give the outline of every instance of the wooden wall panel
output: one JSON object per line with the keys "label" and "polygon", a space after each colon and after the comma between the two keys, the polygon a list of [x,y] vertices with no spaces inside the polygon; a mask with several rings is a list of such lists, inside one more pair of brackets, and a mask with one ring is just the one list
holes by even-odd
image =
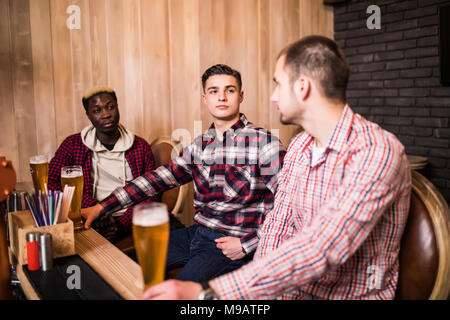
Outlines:
{"label": "wooden wall panel", "polygon": [[0,127],[2,130],[0,148],[0,155],[5,156],[13,163],[17,171],[19,162],[18,142],[16,128],[14,105],[12,73],[13,65],[11,61],[11,40],[9,0],[0,0],[0,86]]}
{"label": "wooden wall panel", "polygon": [[[245,96],[241,109],[252,122],[271,130],[278,130],[281,139],[286,146],[299,128],[280,125],[278,112],[270,101],[274,63],[279,51],[287,44],[306,34],[317,33],[333,36],[333,17],[331,8],[314,0],[15,0],[0,0],[0,40],[3,45],[0,49],[0,106],[2,114],[0,125],[7,129],[0,147],[0,152],[13,160],[18,171],[19,181],[29,181],[28,156],[37,153],[53,153],[64,138],[81,130],[88,122],[80,100],[83,94],[90,86],[103,84],[113,87],[117,93],[122,123],[150,142],[158,136],[170,135],[177,129],[184,129],[194,139],[194,123],[201,123],[204,131],[210,124],[211,119],[201,100],[201,76],[205,69],[216,63],[227,63],[242,73]],[[78,5],[81,10],[81,29],[69,30],[65,24],[70,14],[66,12],[68,5]]]}
{"label": "wooden wall panel", "polygon": [[325,5],[321,6],[317,5],[316,1],[299,1],[299,21],[308,21],[308,23],[299,23],[299,35],[302,36],[313,34],[333,35],[334,29],[334,22],[333,7],[330,5]]}
{"label": "wooden wall panel", "polygon": [[[200,65],[200,74],[198,79],[200,87],[200,97],[203,92],[201,81],[201,77],[204,71],[213,65],[221,63],[231,65],[228,54],[231,49],[227,46],[226,39],[226,14],[227,0],[202,0],[202,4],[199,9],[199,16],[200,22],[199,35],[201,45],[199,49]],[[211,118],[207,108],[201,101],[200,106],[200,119],[203,131],[208,129],[211,123]]]}
{"label": "wooden wall panel", "polygon": [[142,57],[143,109],[144,131],[142,136],[150,142],[160,136],[171,136],[172,128],[171,122],[172,116],[170,87],[170,60],[166,57],[169,57],[169,30],[168,1],[164,0],[141,1],[141,18],[142,26],[141,30],[142,38]]}
{"label": "wooden wall panel", "polygon": [[34,106],[36,118],[36,146],[38,154],[51,155],[57,148],[56,138],[55,115],[53,67],[52,44],[50,16],[50,5],[49,0],[34,0],[30,2],[30,16],[32,55],[32,61],[39,61],[39,63],[33,63]]}
{"label": "wooden wall panel", "polygon": [[[50,11],[52,44],[54,91],[55,115],[56,138],[58,146],[68,135],[75,133],[79,128],[74,125],[77,117],[77,110],[73,108],[73,91],[72,58],[70,32],[66,25],[66,21],[68,17],[66,13],[66,8],[72,3],[67,0],[50,0]],[[39,64],[40,60],[33,63]]]}
{"label": "wooden wall panel", "polygon": [[259,110],[259,106],[257,106],[258,86],[257,82],[258,74],[257,56],[258,48],[258,36],[257,15],[253,14],[257,11],[258,5],[258,1],[252,0],[245,1],[233,0],[226,2],[226,9],[225,13],[228,18],[226,21],[226,47],[224,48],[227,53],[229,63],[236,69],[240,71],[243,83],[244,96],[244,100],[241,106],[241,110],[247,117],[250,121],[260,125]]}
{"label": "wooden wall panel", "polygon": [[[270,0],[267,8],[269,11],[269,19],[268,24],[270,29],[269,34],[269,67],[271,78],[272,79],[273,72],[278,54],[286,45],[298,39],[299,35],[300,16],[299,15],[299,1],[293,0],[280,1]],[[274,105],[269,101],[269,122],[272,128],[279,128],[280,139],[287,148],[290,140],[298,131],[297,126],[282,126],[279,122],[279,114]],[[271,81],[269,100],[273,87],[273,81]],[[309,23],[309,19],[304,19],[302,23]]]}
{"label": "wooden wall panel", "polygon": [[171,113],[172,111],[172,129],[187,129],[193,136],[194,126],[194,121],[201,119],[200,81],[201,73],[199,62],[199,0],[186,1],[182,0],[169,0],[169,20],[170,62]]}
{"label": "wooden wall panel", "polygon": [[261,120],[261,126],[270,130],[274,129],[274,125],[279,129],[279,125],[270,121],[270,116],[274,107],[271,103],[270,99],[274,66],[273,62],[271,58],[270,41],[270,0],[259,0],[259,4],[257,13],[258,21],[258,53],[257,57],[258,59],[258,77],[257,82],[258,86],[257,107],[258,108]]}
{"label": "wooden wall panel", "polygon": [[23,177],[30,176],[29,169],[29,158],[37,153],[36,125],[36,121],[34,100],[33,67],[31,45],[30,18],[29,4],[27,0],[19,0],[15,1],[10,1],[10,11],[11,54],[12,80],[12,88],[14,103],[14,110],[19,158],[19,163],[14,165],[19,177]]}
{"label": "wooden wall panel", "polygon": [[93,86],[102,85],[108,85],[108,60],[107,31],[106,26],[107,28],[106,2],[110,0],[96,0],[90,2],[89,10],[90,28],[91,61],[92,83]]}
{"label": "wooden wall panel", "polygon": [[[83,95],[88,89],[92,87],[92,69],[91,56],[90,25],[90,18],[89,20],[90,11],[89,0],[71,0],[68,2],[72,5],[77,5],[80,7],[81,29],[76,29],[68,30],[70,37],[70,42],[72,77],[71,86],[72,84],[72,104],[71,102],[75,132],[89,124],[81,100]],[[67,18],[68,14],[65,15]]]}
{"label": "wooden wall panel", "polygon": [[107,46],[103,49],[107,52],[108,70],[108,81],[107,85],[113,88],[116,92],[121,118],[121,122],[128,126],[126,121],[127,115],[130,111],[128,109],[135,107],[126,105],[126,99],[125,83],[127,79],[124,78],[125,70],[124,52],[125,40],[123,35],[124,21],[124,11],[125,1],[121,0],[106,0],[106,40]]}
{"label": "wooden wall panel", "polygon": [[124,72],[123,76],[126,80],[125,85],[125,93],[122,99],[124,103],[125,108],[121,108],[122,118],[123,122],[132,130],[138,134],[143,134],[143,98],[141,54],[141,29],[140,0],[129,0],[124,2],[124,11],[122,31],[122,37],[124,40],[123,47],[124,53]]}

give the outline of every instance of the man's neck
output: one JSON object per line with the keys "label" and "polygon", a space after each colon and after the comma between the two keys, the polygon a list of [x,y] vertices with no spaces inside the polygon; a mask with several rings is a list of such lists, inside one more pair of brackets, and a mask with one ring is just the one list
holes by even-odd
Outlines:
{"label": "man's neck", "polygon": [[112,145],[116,143],[120,137],[120,133],[119,130],[116,130],[110,134],[102,133],[97,131],[96,134],[97,139],[103,144],[106,145]]}
{"label": "man's neck", "polygon": [[305,121],[303,128],[311,135],[315,138],[316,142],[316,146],[319,148],[323,148],[327,146],[343,112],[345,104],[341,103],[332,103],[328,101],[320,101],[313,107],[316,107]]}
{"label": "man's neck", "polygon": [[237,115],[237,116],[232,119],[228,120],[218,119],[214,119],[213,121],[216,132],[216,136],[221,142],[223,139],[223,133],[231,127],[239,120],[240,116],[240,114]]}

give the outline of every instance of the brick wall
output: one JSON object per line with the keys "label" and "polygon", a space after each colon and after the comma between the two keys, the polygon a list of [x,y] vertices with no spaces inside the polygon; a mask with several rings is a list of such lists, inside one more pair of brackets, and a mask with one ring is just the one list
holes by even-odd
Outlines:
{"label": "brick wall", "polygon": [[[335,23],[335,39],[344,51],[350,63],[351,75],[347,92],[350,106],[357,112],[396,135],[406,147],[407,153],[424,156],[430,160],[427,168],[421,171],[442,193],[449,203],[450,196],[450,88],[440,85],[438,6],[450,5],[450,0],[392,0],[376,1],[352,0],[334,5]],[[381,30],[369,30],[366,25],[367,18],[372,14],[366,13],[367,7],[374,4],[381,8]]]}

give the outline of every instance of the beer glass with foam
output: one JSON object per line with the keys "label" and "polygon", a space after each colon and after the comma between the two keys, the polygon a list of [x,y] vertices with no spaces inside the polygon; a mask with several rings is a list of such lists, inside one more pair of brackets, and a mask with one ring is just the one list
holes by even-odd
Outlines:
{"label": "beer glass with foam", "polygon": [[40,189],[44,194],[45,190],[45,186],[48,182],[48,172],[49,168],[48,157],[44,155],[38,155],[30,158],[29,165],[30,163],[30,170],[35,191],[38,192]]}
{"label": "beer glass with foam", "polygon": [[141,267],[144,280],[144,285],[145,289],[164,280],[167,252],[169,236],[169,215],[167,207],[164,203],[144,203],[134,207],[132,230],[133,228],[133,238],[138,260]]}
{"label": "beer glass with foam", "polygon": [[74,229],[79,230],[83,229],[83,221],[81,215],[81,205],[83,190],[83,174],[82,167],[78,165],[72,166],[65,166],[61,168],[61,185],[63,190],[65,185],[74,186],[75,188],[73,196],[69,210],[69,218],[73,221]]}

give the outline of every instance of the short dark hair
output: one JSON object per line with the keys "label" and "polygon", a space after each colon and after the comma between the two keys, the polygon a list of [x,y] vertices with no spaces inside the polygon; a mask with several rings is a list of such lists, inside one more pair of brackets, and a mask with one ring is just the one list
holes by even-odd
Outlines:
{"label": "short dark hair", "polygon": [[116,95],[114,91],[113,92],[107,91],[100,91],[93,94],[88,97],[84,97],[82,98],[82,102],[86,112],[88,111],[89,101],[89,100],[98,95],[103,94],[108,94],[113,98],[117,104],[117,99]]}
{"label": "short dark hair", "polygon": [[350,71],[348,62],[343,52],[334,41],[326,37],[318,35],[311,35],[303,38],[289,45],[279,53],[279,58],[285,55],[285,68],[290,75],[290,79],[292,83],[301,75],[306,75],[318,81],[322,90],[324,95],[330,100],[342,102],[346,103],[346,92]]}
{"label": "short dark hair", "polygon": [[203,90],[205,90],[205,86],[208,79],[210,77],[214,75],[222,75],[222,74],[234,76],[237,81],[238,85],[240,91],[242,87],[242,82],[240,73],[236,70],[235,70],[228,66],[223,64],[217,64],[213,66],[212,66],[205,71],[202,76],[202,84]]}

